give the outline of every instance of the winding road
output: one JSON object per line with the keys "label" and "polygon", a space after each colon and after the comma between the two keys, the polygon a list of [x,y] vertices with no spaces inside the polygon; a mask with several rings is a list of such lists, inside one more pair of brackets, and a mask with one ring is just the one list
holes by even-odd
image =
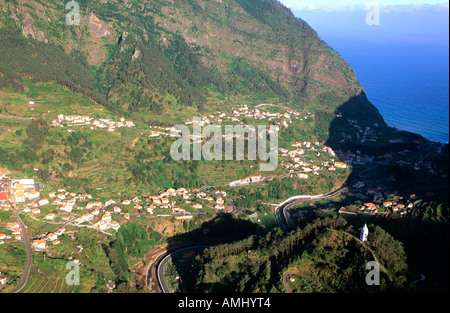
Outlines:
{"label": "winding road", "polygon": [[313,196],[307,195],[295,196],[288,199],[279,204],[275,209],[275,215],[278,226],[285,230],[286,230],[294,226],[288,214],[288,210],[292,207],[299,204],[311,201],[316,201],[325,199],[329,199],[340,195],[347,190],[345,188],[341,188],[325,195],[319,195]]}
{"label": "winding road", "polygon": [[19,283],[14,289],[9,292],[11,293],[16,293],[20,291],[26,284],[28,279],[31,267],[32,261],[32,250],[31,246],[26,229],[26,228],[19,216],[19,213],[11,203],[9,203],[15,216],[16,220],[19,224],[21,230],[21,234],[22,240],[25,246],[26,256],[26,263],[24,269],[24,271],[19,281]]}
{"label": "winding road", "polygon": [[[275,210],[275,216],[278,224],[284,231],[294,226],[288,215],[287,211],[294,206],[306,202],[333,198],[338,196],[345,192],[348,189],[344,187],[327,194],[312,196],[308,195],[294,196],[284,201],[277,206]],[[203,250],[209,246],[206,245],[199,245],[197,246],[187,247],[166,254],[159,262],[157,266],[157,279],[162,293],[169,293],[170,291],[164,275],[164,269],[168,262],[176,255],[184,254],[191,251]],[[283,283],[289,293],[290,291],[286,279],[292,275],[296,275],[314,282],[322,286],[334,294],[336,290],[313,278],[293,272],[285,272],[283,275]],[[346,233],[351,236],[357,241],[361,243],[364,247],[370,251],[375,261],[383,272],[385,273],[392,282],[392,278],[384,267],[380,263],[372,250],[358,238],[350,234]]]}
{"label": "winding road", "polygon": [[[285,230],[292,227],[292,223],[290,219],[287,215],[287,210],[291,207],[300,203],[311,201],[315,201],[319,200],[332,198],[337,196],[343,193],[347,188],[341,188],[337,190],[325,195],[311,196],[298,196],[292,197],[284,201],[277,206],[275,210],[275,214],[278,225]],[[196,246],[188,247],[173,251],[165,254],[162,258],[158,263],[156,271],[157,275],[158,284],[162,293],[169,293],[170,291],[165,278],[164,274],[164,270],[168,262],[176,255],[184,254],[191,251],[203,250],[209,246],[206,245],[200,245]],[[327,289],[331,290],[329,287],[324,285],[317,281],[316,282],[322,285]],[[233,211],[238,209],[233,205]],[[306,278],[312,280],[311,278],[305,277]]]}
{"label": "winding road", "polygon": [[160,289],[162,293],[171,293],[164,275],[164,271],[167,264],[174,256],[188,253],[189,252],[194,251],[203,250],[209,246],[207,245],[198,245],[200,246],[195,246],[191,247],[183,248],[167,254],[162,258],[157,267],[156,271],[157,275],[157,279],[159,284]]}

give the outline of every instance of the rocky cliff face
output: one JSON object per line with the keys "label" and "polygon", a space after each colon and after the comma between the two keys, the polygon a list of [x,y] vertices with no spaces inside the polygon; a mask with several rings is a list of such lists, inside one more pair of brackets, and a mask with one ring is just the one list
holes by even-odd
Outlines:
{"label": "rocky cliff face", "polygon": [[203,101],[205,95],[211,88],[222,93],[260,93],[275,94],[283,98],[321,103],[328,102],[338,103],[360,93],[362,89],[349,65],[324,43],[305,22],[294,17],[290,11],[275,0],[173,0],[109,1],[79,0],[81,24],[69,26],[65,22],[66,13],[65,4],[55,0],[22,0],[12,1],[0,0],[0,26],[17,25],[24,36],[61,46],[68,55],[82,55],[89,65],[101,91],[112,105],[139,108],[154,102],[169,94],[175,97],[179,102],[189,105]]}

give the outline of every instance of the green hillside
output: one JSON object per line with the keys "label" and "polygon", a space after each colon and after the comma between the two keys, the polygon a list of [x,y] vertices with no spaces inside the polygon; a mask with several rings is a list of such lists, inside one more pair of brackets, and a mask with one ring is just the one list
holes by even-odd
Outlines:
{"label": "green hillside", "polygon": [[56,81],[62,85],[81,92],[100,103],[113,109],[125,112],[148,109],[155,113],[163,111],[170,101],[166,96],[171,94],[181,105],[190,106],[205,103],[207,95],[214,91],[224,94],[246,94],[250,93],[274,95],[282,99],[290,99],[300,104],[315,100],[317,105],[330,110],[362,90],[353,71],[343,59],[318,38],[317,34],[303,21],[294,17],[290,11],[276,1],[264,0],[258,2],[230,0],[217,2],[201,0],[176,2],[161,0],[131,1],[79,1],[81,21],[80,25],[66,25],[65,15],[58,1],[24,1],[20,3],[1,0],[3,10],[0,14],[0,25],[2,29],[0,52],[8,58],[2,58],[0,65],[1,76],[0,87],[11,86],[21,89],[20,76],[30,76],[36,81]]}

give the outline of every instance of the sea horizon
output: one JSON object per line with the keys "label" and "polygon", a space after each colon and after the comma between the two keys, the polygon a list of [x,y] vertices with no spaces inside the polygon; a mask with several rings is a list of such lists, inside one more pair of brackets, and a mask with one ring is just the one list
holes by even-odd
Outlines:
{"label": "sea horizon", "polygon": [[380,25],[366,25],[366,17],[368,13],[364,8],[340,12],[317,10],[293,11],[294,15],[306,21],[330,47],[334,49],[354,69],[357,78],[365,90],[369,101],[378,109],[388,125],[397,129],[417,133],[431,141],[445,143],[449,143],[449,59],[448,32],[448,6],[428,6],[414,8],[400,7],[393,10],[380,12]]}

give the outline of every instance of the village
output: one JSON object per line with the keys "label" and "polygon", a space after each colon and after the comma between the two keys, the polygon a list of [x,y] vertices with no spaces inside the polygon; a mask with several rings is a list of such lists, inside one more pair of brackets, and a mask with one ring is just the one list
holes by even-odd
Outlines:
{"label": "village", "polygon": [[[91,117],[87,115],[68,115],[58,114],[57,119],[53,119],[51,125],[55,127],[63,127],[86,126],[90,126],[91,130],[107,128],[108,132],[114,132],[117,128],[126,127],[135,127],[134,121],[126,120],[125,118],[121,118],[120,121],[115,121],[109,118],[100,118],[96,119]],[[73,132],[73,128],[69,128],[69,132]]]}
{"label": "village", "polygon": [[[356,128],[358,132],[356,134],[357,139],[360,143],[371,142],[377,142],[378,138],[376,129],[380,126],[376,123],[373,124],[373,127],[367,126],[364,128],[359,125],[357,120],[355,120],[347,119],[348,123],[355,128]],[[347,133],[342,133],[342,135],[344,139],[343,140],[347,139],[351,139],[351,136],[346,134]]]}
{"label": "village", "polygon": [[[33,236],[32,241],[32,247],[37,251],[47,251],[50,245],[57,245],[61,242],[59,238],[64,235],[69,235],[74,232],[77,227],[87,227],[108,235],[112,234],[110,230],[117,231],[124,224],[134,217],[143,215],[150,216],[168,217],[172,216],[178,219],[192,219],[194,214],[204,214],[203,209],[217,212],[224,211],[226,207],[225,200],[227,193],[222,190],[215,190],[204,192],[199,189],[171,188],[154,196],[147,197],[143,200],[138,197],[119,201],[109,200],[103,202],[94,200],[90,194],[78,194],[62,188],[52,191],[43,191],[46,189],[32,179],[8,179],[5,174],[0,181],[1,190],[0,197],[0,210],[9,211],[11,202],[16,210],[35,221],[55,225],[54,230]],[[0,220],[0,245],[9,242],[22,240],[22,235],[18,222]],[[72,230],[68,230],[69,225]]]}
{"label": "village", "polygon": [[[290,123],[294,120],[301,120],[309,118],[314,118],[314,113],[307,112],[302,117],[300,113],[288,108],[282,107],[285,113],[265,111],[261,111],[258,107],[267,106],[277,107],[276,105],[268,104],[261,104],[251,109],[246,105],[231,106],[230,110],[232,111],[227,113],[219,111],[216,114],[204,115],[201,118],[200,126],[203,126],[211,124],[219,125],[223,123],[228,122],[243,124],[243,118],[249,119],[269,121],[276,125],[288,128]],[[194,121],[188,121],[184,124],[189,125],[194,123]]]}
{"label": "village", "polygon": [[[295,148],[291,150],[283,148],[279,148],[279,152],[280,152],[285,161],[281,163],[281,167],[286,170],[286,174],[281,174],[282,177],[295,176],[301,179],[308,179],[309,177],[308,173],[315,176],[320,175],[320,171],[326,170],[331,171],[336,171],[336,169],[345,169],[349,167],[345,162],[336,161],[335,158],[336,154],[331,147],[321,146],[319,142],[313,142],[306,141],[302,143],[298,142],[291,145]],[[228,183],[230,187],[242,186],[262,182],[266,179],[260,175],[250,176],[246,178]],[[305,161],[308,151],[312,151],[316,157],[321,157],[327,160],[324,161],[316,160],[317,164],[314,164],[314,160]]]}
{"label": "village", "polygon": [[415,193],[408,196],[399,195],[398,191],[383,190],[383,186],[376,186],[376,188],[372,188],[365,186],[364,182],[359,181],[353,185],[352,194],[360,199],[359,201],[353,201],[351,205],[341,206],[337,203],[327,201],[323,203],[311,203],[293,208],[289,213],[290,217],[294,222],[298,222],[304,218],[312,209],[337,211],[338,214],[351,215],[366,215],[394,220],[406,218],[413,210],[416,201],[421,200]]}
{"label": "village", "polygon": [[[280,126],[288,128],[293,119],[300,120],[310,118],[314,118],[314,113],[309,112],[305,113],[303,117],[297,112],[287,108],[285,113],[272,113],[268,111],[261,111],[257,108],[249,109],[247,105],[240,105],[231,107],[231,114],[219,111],[215,114],[205,115],[201,116],[198,126],[202,127],[210,124],[219,125],[226,123],[232,123],[243,124],[243,118],[258,120],[265,120],[273,122],[276,125],[269,126],[269,133],[279,129]],[[156,130],[151,130],[149,136],[151,138],[162,136],[172,136],[177,137],[180,131],[175,127],[164,127],[155,125],[149,127]],[[185,125],[194,125],[197,121],[194,119],[185,122]],[[191,141],[200,140],[191,134]]]}
{"label": "village", "polygon": [[399,196],[395,191],[393,192],[388,191],[381,193],[380,191],[369,188],[366,193],[367,197],[372,196],[374,200],[371,202],[363,202],[360,206],[346,207],[341,207],[338,212],[341,214],[361,214],[380,215],[384,215],[388,218],[392,219],[403,218],[409,213],[411,212],[414,206],[414,201],[418,199],[414,193],[408,197]]}
{"label": "village", "polygon": [[[205,189],[170,188],[150,197],[136,197],[128,199],[96,199],[91,195],[72,192],[70,186],[51,189],[29,178],[13,179],[9,177],[10,172],[4,169],[0,174],[0,211],[10,211],[12,207],[22,216],[28,229],[32,248],[36,251],[52,252],[52,247],[60,245],[65,236],[74,240],[74,234],[81,228],[88,228],[112,237],[124,224],[132,222],[137,216],[160,217],[172,217],[179,220],[192,219],[195,215],[208,213],[233,212],[234,208],[230,201],[226,204],[227,193],[219,188]],[[370,163],[387,162],[408,152],[388,153],[380,157],[365,155],[358,151],[354,152],[335,150],[314,140],[292,142],[291,148],[278,148],[281,158],[280,166],[285,171],[275,178],[294,177],[305,180],[325,172],[344,171],[354,166],[363,166]],[[361,199],[361,204],[355,206],[341,207],[338,214],[360,214],[383,215],[389,218],[404,218],[414,207],[415,194],[405,198],[393,192],[384,190],[383,184],[372,187],[367,185],[362,176],[353,185],[353,193]],[[293,120],[314,119],[314,113],[308,112],[301,114],[282,106],[283,114],[260,110],[262,104],[250,109],[244,104],[231,109],[232,114],[219,112],[201,117],[200,127],[210,124],[235,123],[242,124],[250,119],[271,121],[275,125],[270,126],[269,131],[287,129]],[[119,122],[112,119],[95,119],[89,116],[67,115],[60,114],[57,119],[52,121],[52,127],[68,127],[70,133],[74,127],[85,126],[93,130],[100,128],[112,132],[121,127],[135,127],[134,122],[121,118]],[[13,220],[13,215],[0,219],[0,245],[23,241],[23,234],[18,222]],[[228,183],[227,186],[234,187],[263,184],[272,179],[256,174]],[[362,143],[366,141],[377,142],[377,132],[371,127],[361,128],[356,121],[348,120],[358,131],[358,138]],[[149,138],[154,138],[162,136],[178,137],[176,127],[150,126]],[[433,172],[431,164],[420,161],[413,163],[396,159],[396,163],[402,166],[412,166],[415,170],[424,169]],[[292,219],[300,219],[307,213],[307,209],[298,208],[289,213]],[[0,275],[0,284],[6,284],[6,278]],[[191,134],[191,140],[199,140]],[[195,121],[187,121],[186,126],[191,124]],[[343,133],[344,138],[349,137]]]}

